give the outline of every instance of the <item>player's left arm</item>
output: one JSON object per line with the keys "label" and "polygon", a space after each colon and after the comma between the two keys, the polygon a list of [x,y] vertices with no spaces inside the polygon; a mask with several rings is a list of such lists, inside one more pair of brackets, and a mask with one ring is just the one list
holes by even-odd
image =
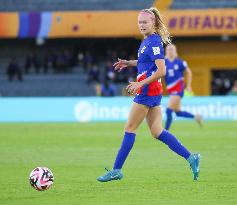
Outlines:
{"label": "player's left arm", "polygon": [[127,87],[128,92],[133,94],[134,93],[141,87],[147,84],[151,84],[150,83],[155,81],[166,75],[166,68],[164,59],[157,59],[156,58],[155,63],[158,68],[157,71],[152,74],[152,75],[145,79],[139,82],[130,82],[130,83]]}
{"label": "player's left arm", "polygon": [[150,83],[155,81],[165,76],[166,74],[166,68],[164,59],[157,59],[156,58],[155,63],[158,68],[156,72],[151,75],[151,76],[147,78],[142,81],[140,81],[142,86],[144,86],[146,84],[150,84]]}
{"label": "player's left arm", "polygon": [[187,79],[187,90],[190,92],[192,92],[192,86],[191,88],[192,78],[192,72],[190,68],[188,67],[186,67],[185,72]]}
{"label": "player's left arm", "polygon": [[155,62],[157,68],[158,68],[152,75],[145,79],[139,82],[130,82],[126,89],[131,93],[135,93],[138,89],[145,85],[155,81],[162,77],[166,75],[166,69],[164,57],[164,51],[163,44],[159,41],[155,41],[150,45],[148,46],[147,55],[150,57],[151,61]]}

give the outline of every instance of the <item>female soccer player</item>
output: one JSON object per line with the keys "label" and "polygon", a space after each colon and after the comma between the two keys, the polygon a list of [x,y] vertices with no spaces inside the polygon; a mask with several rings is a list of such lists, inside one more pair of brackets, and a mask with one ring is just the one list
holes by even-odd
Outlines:
{"label": "female soccer player", "polygon": [[165,77],[166,85],[167,90],[169,95],[169,101],[168,106],[166,110],[166,119],[165,130],[169,130],[170,127],[172,122],[172,113],[175,112],[177,117],[181,117],[190,118],[194,118],[201,127],[201,117],[199,114],[195,115],[186,111],[181,111],[181,100],[184,94],[184,71],[187,75],[187,87],[186,89],[190,92],[192,92],[191,84],[192,78],[192,73],[188,66],[186,62],[178,58],[177,51],[175,45],[171,44],[166,46],[166,57],[165,61],[167,72]]}
{"label": "female soccer player", "polygon": [[127,91],[130,93],[136,93],[132,107],[128,117],[128,120],[125,126],[125,131],[123,141],[119,150],[112,170],[107,170],[108,172],[96,179],[101,182],[106,182],[108,181],[122,179],[123,175],[121,171],[123,165],[134,143],[137,129],[143,120],[146,118],[147,123],[154,138],[166,144],[173,151],[188,161],[193,174],[194,180],[198,180],[199,170],[199,164],[200,154],[192,154],[177,140],[175,136],[162,128],[162,120],[160,104],[162,96],[162,86],[160,80],[161,77],[165,76],[166,72],[164,57],[163,43],[170,43],[169,34],[161,18],[159,11],[155,8],[148,9],[145,9],[140,12],[138,18],[138,24],[140,31],[144,36],[144,39],[138,51],[138,60],[123,60],[119,59],[114,65],[116,70],[120,71],[129,66],[137,66],[138,71],[137,82],[131,82],[127,87]]}

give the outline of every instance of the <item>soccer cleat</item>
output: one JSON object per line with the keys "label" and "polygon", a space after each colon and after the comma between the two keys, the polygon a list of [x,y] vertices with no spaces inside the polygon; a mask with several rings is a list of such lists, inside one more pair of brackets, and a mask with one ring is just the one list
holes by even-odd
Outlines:
{"label": "soccer cleat", "polygon": [[191,154],[189,158],[186,160],[188,161],[190,165],[190,169],[191,169],[193,174],[194,180],[197,180],[199,176],[199,172],[200,172],[199,168],[200,156],[201,158],[200,154]]}
{"label": "soccer cleat", "polygon": [[198,114],[196,116],[195,114],[195,119],[197,123],[198,123],[201,128],[202,126],[202,116]]}
{"label": "soccer cleat", "polygon": [[103,175],[96,179],[101,182],[106,182],[114,180],[121,180],[123,177],[123,175],[120,169],[115,169],[109,170],[106,168],[105,168],[107,172],[107,173]]}

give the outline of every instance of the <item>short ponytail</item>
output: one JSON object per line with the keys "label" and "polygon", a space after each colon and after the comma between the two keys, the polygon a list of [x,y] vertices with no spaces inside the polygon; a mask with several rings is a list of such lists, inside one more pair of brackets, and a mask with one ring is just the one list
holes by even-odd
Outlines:
{"label": "short ponytail", "polygon": [[170,34],[167,28],[164,23],[160,13],[158,9],[154,7],[149,8],[151,9],[145,9],[141,11],[146,12],[153,14],[155,17],[155,29],[156,33],[160,35],[162,39],[162,41],[166,44],[171,44],[171,39]]}

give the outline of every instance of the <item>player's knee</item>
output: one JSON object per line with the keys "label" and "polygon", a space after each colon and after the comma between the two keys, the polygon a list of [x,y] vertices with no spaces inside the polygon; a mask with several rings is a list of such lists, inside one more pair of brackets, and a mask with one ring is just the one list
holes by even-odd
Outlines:
{"label": "player's knee", "polygon": [[158,139],[160,135],[163,130],[163,128],[159,128],[161,129],[152,129],[150,130],[151,132],[152,137],[156,139]]}
{"label": "player's knee", "polygon": [[124,131],[127,132],[135,132],[136,130],[136,128],[134,124],[132,123],[127,123],[124,128]]}

